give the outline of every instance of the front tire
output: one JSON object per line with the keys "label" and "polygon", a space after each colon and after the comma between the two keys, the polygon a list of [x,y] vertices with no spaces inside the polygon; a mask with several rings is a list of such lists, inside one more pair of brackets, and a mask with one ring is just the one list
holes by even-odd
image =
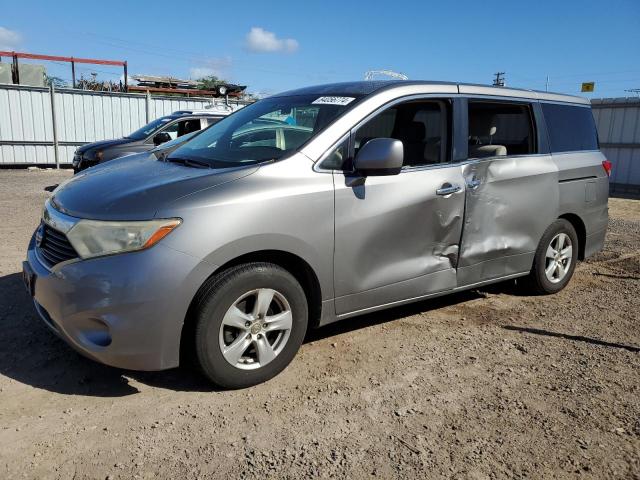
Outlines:
{"label": "front tire", "polygon": [[282,371],[292,360],[299,349],[305,336],[308,320],[308,308],[305,294],[301,286],[291,274],[279,266],[269,263],[250,263],[233,267],[211,278],[203,287],[196,300],[195,319],[195,352],[197,362],[206,376],[217,385],[224,388],[243,388],[267,381]]}
{"label": "front tire", "polygon": [[526,290],[534,294],[553,294],[563,289],[571,279],[578,259],[578,240],[576,232],[572,224],[564,219],[558,219],[547,228],[540,241],[534,259],[533,267],[530,273],[523,281]]}

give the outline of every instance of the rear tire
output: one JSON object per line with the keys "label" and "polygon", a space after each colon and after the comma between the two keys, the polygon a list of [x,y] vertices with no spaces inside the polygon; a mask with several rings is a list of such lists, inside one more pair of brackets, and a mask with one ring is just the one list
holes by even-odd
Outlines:
{"label": "rear tire", "polygon": [[542,236],[534,257],[533,267],[529,275],[523,279],[522,283],[526,291],[533,294],[553,294],[563,289],[571,279],[578,259],[578,240],[576,232],[571,223],[564,219],[558,219],[549,226]]}
{"label": "rear tire", "polygon": [[196,360],[204,374],[214,383],[220,387],[232,389],[248,387],[267,381],[285,369],[297,353],[305,336],[308,320],[308,308],[305,294],[301,286],[291,274],[279,266],[269,263],[250,263],[233,267],[211,278],[202,288],[196,300],[194,341]]}

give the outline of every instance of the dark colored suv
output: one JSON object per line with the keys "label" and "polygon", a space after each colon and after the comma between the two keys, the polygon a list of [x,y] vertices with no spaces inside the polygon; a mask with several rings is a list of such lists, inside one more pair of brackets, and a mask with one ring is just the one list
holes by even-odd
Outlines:
{"label": "dark colored suv", "polygon": [[132,154],[148,151],[159,145],[192,132],[202,130],[215,123],[231,112],[222,112],[218,111],[214,113],[191,110],[182,110],[156,119],[125,137],[117,139],[98,141],[81,146],[75,152],[73,160],[73,168],[75,173],[97,164]]}

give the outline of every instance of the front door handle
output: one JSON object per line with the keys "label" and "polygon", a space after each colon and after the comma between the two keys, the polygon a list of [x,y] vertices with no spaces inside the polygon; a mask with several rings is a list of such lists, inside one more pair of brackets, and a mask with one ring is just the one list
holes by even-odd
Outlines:
{"label": "front door handle", "polygon": [[446,183],[436,190],[436,194],[439,195],[444,196],[459,192],[462,189],[460,185]]}

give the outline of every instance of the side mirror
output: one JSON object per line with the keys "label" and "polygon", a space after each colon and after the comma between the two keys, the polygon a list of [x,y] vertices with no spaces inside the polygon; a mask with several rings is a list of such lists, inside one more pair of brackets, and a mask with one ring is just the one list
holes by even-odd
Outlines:
{"label": "side mirror", "polygon": [[167,142],[171,140],[171,136],[166,132],[161,132],[156,134],[153,138],[153,142],[155,146],[157,146],[163,143]]}
{"label": "side mirror", "polygon": [[396,175],[400,173],[403,163],[404,150],[402,141],[390,138],[374,138],[361,147],[356,156],[354,162],[355,171],[365,176],[375,176]]}

